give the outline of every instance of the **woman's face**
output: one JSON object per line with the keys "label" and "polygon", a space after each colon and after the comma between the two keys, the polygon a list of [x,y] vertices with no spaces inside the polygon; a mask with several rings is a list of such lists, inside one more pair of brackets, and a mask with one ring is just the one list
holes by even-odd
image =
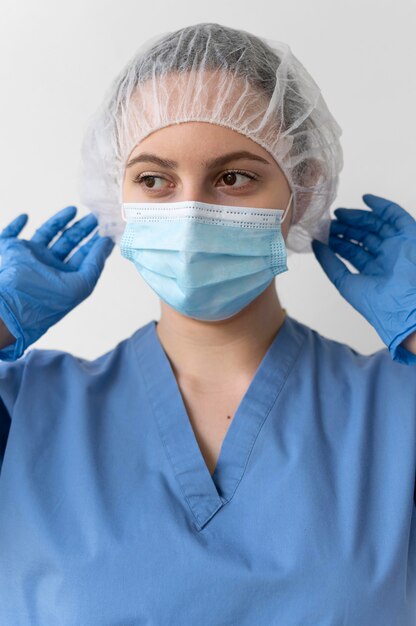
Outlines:
{"label": "woman's face", "polygon": [[[218,204],[265,208],[285,209],[289,202],[291,191],[286,178],[281,169],[268,152],[249,138],[229,128],[205,122],[187,122],[169,126],[155,131],[142,140],[129,155],[123,182],[123,202],[177,202],[189,200]],[[289,229],[293,210],[293,198],[292,204],[282,225],[282,233],[285,240]],[[245,155],[230,154],[244,151]]]}

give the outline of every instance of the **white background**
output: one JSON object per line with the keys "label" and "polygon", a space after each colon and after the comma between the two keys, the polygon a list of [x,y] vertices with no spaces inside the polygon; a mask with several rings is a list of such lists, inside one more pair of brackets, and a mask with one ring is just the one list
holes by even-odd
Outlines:
{"label": "white background", "polygon": [[[29,213],[29,221],[20,235],[29,239],[37,228],[55,212],[73,203],[78,207],[77,220],[88,212],[78,198],[78,174],[80,143],[89,117],[97,108],[111,80],[145,40],[158,34],[200,22],[215,22],[249,31],[264,38],[285,41],[317,82],[330,109],[343,130],[344,168],[341,174],[338,196],[332,207],[365,208],[361,195],[368,192],[394,200],[416,217],[416,154],[416,73],[416,4],[414,0],[351,0],[343,3],[331,0],[264,1],[218,1],[160,0],[154,2],[94,0],[36,1],[2,0],[0,18],[0,168],[0,229],[21,212]],[[122,257],[116,245],[92,295],[37,341],[32,347],[61,349],[86,358],[95,358],[160,314],[158,298],[145,283],[132,263]],[[375,330],[339,293],[326,276],[312,253],[289,256],[289,271],[276,277],[278,296],[290,315],[328,337],[346,343],[366,355],[385,347]]]}

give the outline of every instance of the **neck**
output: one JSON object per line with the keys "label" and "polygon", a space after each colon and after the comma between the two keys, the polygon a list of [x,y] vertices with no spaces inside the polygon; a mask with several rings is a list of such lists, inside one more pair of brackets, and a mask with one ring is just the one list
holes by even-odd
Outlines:
{"label": "neck", "polygon": [[252,377],[285,319],[285,310],[281,307],[273,280],[268,288],[239,313],[226,320],[211,322],[201,321],[186,317],[161,300],[161,318],[157,324],[156,331],[163,348],[168,357],[177,378],[189,388],[196,390],[214,388],[218,391],[223,387],[229,386],[230,376],[239,376],[239,378]]}

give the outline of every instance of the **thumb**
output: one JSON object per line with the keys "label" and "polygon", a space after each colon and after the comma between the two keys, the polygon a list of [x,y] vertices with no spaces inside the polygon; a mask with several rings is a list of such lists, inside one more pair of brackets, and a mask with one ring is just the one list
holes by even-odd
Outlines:
{"label": "thumb", "polygon": [[327,245],[317,240],[313,240],[311,244],[314,254],[327,276],[344,297],[346,296],[346,289],[347,283],[352,274],[345,265]]}
{"label": "thumb", "polygon": [[86,278],[94,284],[97,282],[99,277],[103,270],[106,259],[111,253],[115,245],[113,241],[110,237],[104,236],[106,237],[100,237],[90,249],[81,264],[80,271]]}

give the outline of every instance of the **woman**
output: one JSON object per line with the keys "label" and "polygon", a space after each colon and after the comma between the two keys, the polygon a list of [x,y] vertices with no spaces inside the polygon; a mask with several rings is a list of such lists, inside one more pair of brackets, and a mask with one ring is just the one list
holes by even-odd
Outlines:
{"label": "woman", "polygon": [[[8,624],[171,625],[414,625],[416,613],[416,391],[415,221],[403,208],[378,196],[363,196],[372,211],[337,209],[337,220],[330,221],[329,206],[334,198],[342,162],[338,128],[314,82],[287,46],[216,24],[198,24],[161,37],[142,48],[117,77],[90,126],[83,145],[82,197],[94,212],[65,229],[76,212],[71,206],[49,219],[29,241],[18,238],[28,215],[19,216],[5,228],[1,236],[0,315],[2,321],[0,385],[3,462],[0,483],[0,622]],[[148,323],[93,362],[55,350],[24,349],[91,293],[115,242],[161,299],[161,320]],[[286,249],[306,253],[312,249],[333,284],[372,323],[388,347],[368,356],[322,336],[286,313],[276,293],[273,277],[286,270]],[[350,260],[360,271],[352,275],[335,252]],[[97,225],[101,232],[69,254]]]}

